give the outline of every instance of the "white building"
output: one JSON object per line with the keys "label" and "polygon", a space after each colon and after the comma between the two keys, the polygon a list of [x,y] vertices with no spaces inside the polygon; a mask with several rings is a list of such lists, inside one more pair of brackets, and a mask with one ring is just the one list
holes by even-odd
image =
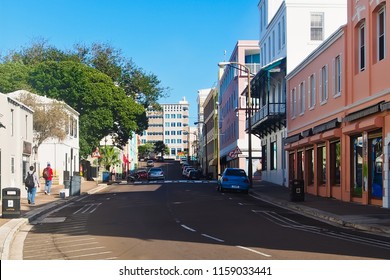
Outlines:
{"label": "white building", "polygon": [[[32,159],[36,165],[40,175],[42,174],[44,168],[46,167],[47,163],[50,163],[54,173],[53,184],[54,185],[58,184],[63,185],[64,179],[67,180],[74,174],[78,174],[80,169],[79,157],[79,113],[65,103],[64,107],[69,117],[65,128],[67,135],[63,141],[53,138],[47,139],[39,146],[36,152],[37,158]],[[56,100],[34,94],[24,90],[19,90],[8,94],[8,96],[16,99],[23,95],[30,94],[34,96],[39,103],[48,105],[56,101]]]}
{"label": "white building", "polygon": [[177,103],[161,104],[162,110],[155,110],[152,108],[148,108],[147,114],[149,125],[148,129],[143,134],[141,137],[141,144],[150,143],[154,143],[158,141],[163,141],[165,145],[167,145],[169,149],[169,154],[163,156],[167,158],[177,159],[182,154],[187,152],[188,144],[187,134],[189,132],[189,103],[184,96],[183,99]]}
{"label": "white building", "polygon": [[15,187],[21,189],[21,197],[26,197],[27,193],[24,187],[24,179],[30,166],[33,162],[32,155],[33,157],[33,112],[30,108],[8,95],[0,93],[0,186],[1,190],[8,187]]}
{"label": "white building", "polygon": [[262,68],[252,80],[251,85],[254,109],[251,121],[253,132],[261,138],[262,148],[262,179],[271,182],[281,185],[287,185],[287,169],[285,153],[283,147],[283,142],[286,137],[286,89],[285,76],[303,60],[328,37],[347,21],[347,0],[260,0],[258,4],[260,33],[260,63]]}

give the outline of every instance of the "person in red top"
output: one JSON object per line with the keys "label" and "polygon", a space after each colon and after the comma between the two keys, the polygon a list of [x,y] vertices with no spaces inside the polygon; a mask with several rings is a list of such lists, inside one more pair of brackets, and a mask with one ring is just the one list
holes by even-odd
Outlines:
{"label": "person in red top", "polygon": [[50,195],[52,183],[53,173],[53,171],[51,167],[50,163],[48,163],[46,168],[43,171],[43,176],[45,180],[45,194]]}

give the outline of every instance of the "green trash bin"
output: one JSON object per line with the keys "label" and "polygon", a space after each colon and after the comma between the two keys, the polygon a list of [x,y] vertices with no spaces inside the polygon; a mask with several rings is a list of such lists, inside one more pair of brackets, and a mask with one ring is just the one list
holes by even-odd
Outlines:
{"label": "green trash bin", "polygon": [[16,218],[20,217],[21,213],[20,202],[20,189],[18,188],[14,188],[10,187],[8,188],[4,188],[2,191],[2,217],[5,218]]}

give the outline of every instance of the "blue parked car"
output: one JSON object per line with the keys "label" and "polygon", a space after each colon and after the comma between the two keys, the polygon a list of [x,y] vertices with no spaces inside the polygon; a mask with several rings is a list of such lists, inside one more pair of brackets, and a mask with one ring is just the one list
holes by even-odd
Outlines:
{"label": "blue parked car", "polygon": [[218,181],[218,189],[220,192],[224,192],[226,190],[235,190],[242,191],[246,193],[248,193],[250,184],[249,183],[249,179],[246,174],[245,170],[237,168],[226,168],[222,174],[221,175]]}

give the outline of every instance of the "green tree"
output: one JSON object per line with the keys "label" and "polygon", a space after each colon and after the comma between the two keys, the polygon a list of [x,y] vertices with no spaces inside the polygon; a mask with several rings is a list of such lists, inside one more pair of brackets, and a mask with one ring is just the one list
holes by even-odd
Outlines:
{"label": "green tree", "polygon": [[113,132],[115,144],[119,147],[123,146],[131,136],[133,132],[140,133],[147,128],[147,119],[145,109],[151,105],[158,108],[158,99],[165,96],[167,89],[160,86],[160,82],[155,74],[147,74],[129,59],[124,58],[120,50],[115,49],[107,44],[94,43],[90,46],[76,45],[73,50],[63,51],[49,45],[45,39],[37,39],[28,47],[23,48],[19,51],[12,51],[6,56],[0,58],[3,63],[0,66],[0,91],[7,92],[19,89],[24,89],[53,98],[64,101],[80,113],[79,121],[80,125],[80,153],[82,157],[86,157],[104,136]]}
{"label": "green tree", "polygon": [[164,153],[165,155],[168,147],[162,142],[164,141],[157,141],[156,143],[155,141],[154,148],[154,152],[157,154],[161,154],[161,156],[164,156]]}
{"label": "green tree", "polygon": [[63,101],[80,113],[80,147],[81,155],[85,156],[91,153],[92,149],[97,146],[100,140],[105,136],[111,133],[115,134],[114,141],[115,145],[119,147],[124,146],[134,131],[138,133],[147,127],[147,120],[144,108],[126,95],[122,89],[114,85],[109,77],[97,70],[82,64],[71,61],[55,62],[54,61],[37,64],[30,73],[29,80],[29,84],[38,92],[43,95]]}
{"label": "green tree", "polygon": [[148,155],[154,151],[154,145],[150,143],[146,143],[146,144],[138,146],[138,153],[139,157],[145,158],[149,156]]}
{"label": "green tree", "polygon": [[28,83],[28,77],[30,68],[22,63],[14,63],[8,62],[0,65],[0,92],[7,93],[22,89],[26,90],[31,91],[31,87]]}

